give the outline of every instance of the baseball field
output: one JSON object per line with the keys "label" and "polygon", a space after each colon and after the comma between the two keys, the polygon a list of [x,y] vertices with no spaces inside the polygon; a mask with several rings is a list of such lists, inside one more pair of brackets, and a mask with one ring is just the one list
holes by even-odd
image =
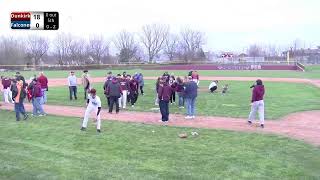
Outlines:
{"label": "baseball field", "polygon": [[[320,70],[320,66],[311,66],[306,68],[306,72],[290,71],[198,71],[200,75],[200,87],[196,105],[197,119],[188,121],[184,119],[185,109],[179,109],[176,104],[170,105],[170,118],[168,126],[163,126],[158,122],[160,115],[154,103],[155,99],[155,78],[163,74],[160,70],[112,70],[113,74],[121,73],[125,71],[130,75],[140,71],[145,77],[145,96],[139,96],[135,107],[128,106],[127,110],[122,111],[118,114],[108,114],[106,100],[102,89],[105,75],[109,70],[89,70],[93,83],[93,87],[97,89],[97,95],[102,99],[102,134],[96,133],[94,123],[90,120],[87,132],[79,131],[85,108],[85,102],[83,98],[83,88],[78,87],[78,101],[70,101],[66,78],[70,71],[43,71],[49,80],[48,103],[43,107],[49,115],[44,117],[30,117],[27,121],[15,122],[15,115],[12,111],[12,105],[2,105],[0,112],[0,179],[187,179],[320,179]],[[262,79],[266,88],[265,103],[266,127],[262,129],[254,125],[249,127],[246,122],[250,109],[251,86],[258,77]],[[217,93],[209,94],[208,87],[211,80],[219,80]],[[25,71],[20,73],[27,79],[38,72]],[[176,76],[185,76],[187,71],[168,71]],[[230,86],[225,96],[220,93],[221,87],[226,84]],[[181,133],[187,133],[188,137],[183,140],[177,136]],[[11,75],[15,72],[5,72],[0,75]],[[26,108],[30,112],[31,108],[30,104],[26,103]],[[76,71],[77,77],[81,77],[81,71]],[[195,131],[199,135],[191,135]]]}

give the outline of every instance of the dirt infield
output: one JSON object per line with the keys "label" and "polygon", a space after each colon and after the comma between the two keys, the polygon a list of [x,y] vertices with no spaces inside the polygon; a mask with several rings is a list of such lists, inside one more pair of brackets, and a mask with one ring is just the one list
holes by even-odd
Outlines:
{"label": "dirt infield", "polygon": [[[302,112],[291,114],[277,121],[266,121],[266,128],[262,129],[253,125],[249,126],[246,122],[246,119],[237,118],[219,117],[198,116],[195,120],[185,120],[183,115],[171,114],[170,119],[169,126],[188,127],[199,128],[220,129],[245,132],[268,133],[282,135],[307,142],[320,147],[320,111],[309,111],[307,112]],[[122,111],[118,114],[109,114],[105,109],[101,113],[101,118],[105,120],[113,120],[125,122],[132,122],[158,125],[163,123],[158,122],[161,117],[160,113],[144,112],[140,112]],[[73,117],[83,117],[85,107],[56,106],[52,105],[45,105],[44,108],[47,113],[53,115]],[[0,109],[13,110],[13,104],[0,106]],[[32,111],[32,104],[25,104],[27,111]]]}
{"label": "dirt infield", "polygon": [[[297,83],[301,83],[310,84],[320,88],[320,80],[315,80],[299,78],[274,78],[260,77],[260,79],[267,82],[282,82]],[[200,78],[200,82],[202,80],[219,80],[238,81],[255,81],[258,77],[221,77],[205,76],[201,76]],[[67,79],[57,78],[53,79],[49,79],[49,87],[63,86],[67,86]],[[91,81],[94,83],[99,83],[104,82],[106,78],[104,77],[94,77],[96,78],[91,78]],[[144,77],[145,80],[155,80],[158,78],[156,77]],[[82,82],[80,78],[78,82]]]}

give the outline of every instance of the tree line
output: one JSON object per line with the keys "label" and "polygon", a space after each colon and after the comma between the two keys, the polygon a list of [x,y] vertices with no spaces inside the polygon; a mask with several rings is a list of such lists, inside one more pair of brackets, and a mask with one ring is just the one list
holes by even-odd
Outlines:
{"label": "tree line", "polygon": [[[51,41],[46,37],[35,35],[31,35],[23,39],[10,36],[11,37],[2,36],[0,39],[0,64],[7,65],[19,64],[40,65],[43,61],[51,63],[49,64],[71,65],[97,64],[108,63],[120,63],[139,62],[146,61],[150,63],[155,63],[161,56],[169,60],[179,59],[188,62],[194,60],[205,60],[205,55],[202,48],[206,41],[205,33],[188,27],[183,28],[180,33],[171,33],[169,25],[161,24],[144,25],[139,33],[134,33],[124,30],[114,35],[113,37],[107,38],[102,35],[97,35],[86,38],[80,37],[65,33],[60,33]],[[110,49],[116,49],[116,56],[110,56]]]}

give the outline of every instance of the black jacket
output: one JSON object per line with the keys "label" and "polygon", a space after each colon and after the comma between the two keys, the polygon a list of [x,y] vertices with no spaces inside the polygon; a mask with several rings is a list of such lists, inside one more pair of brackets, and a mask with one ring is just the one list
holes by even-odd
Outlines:
{"label": "black jacket", "polygon": [[113,80],[112,83],[111,83],[108,85],[106,95],[110,96],[121,97],[122,91],[120,87],[120,84],[115,80]]}
{"label": "black jacket", "polygon": [[22,75],[18,75],[17,77],[16,75],[16,81],[18,81],[22,80],[23,82],[23,88],[26,88],[28,85],[25,80],[25,79]]}
{"label": "black jacket", "polygon": [[[16,83],[15,83],[11,86],[10,90],[12,91],[12,100],[15,101],[13,100],[17,97],[18,93],[18,89],[16,85]],[[20,96],[20,101],[24,100],[26,97],[27,93],[25,89],[25,88],[22,87],[21,89]]]}
{"label": "black jacket", "polygon": [[113,80],[109,79],[105,81],[103,88],[104,90],[104,94],[107,95],[107,91],[108,87],[112,82],[112,81]]}
{"label": "black jacket", "polygon": [[184,97],[187,98],[196,98],[197,96],[197,91],[198,87],[196,83],[193,81],[191,81],[185,84]]}

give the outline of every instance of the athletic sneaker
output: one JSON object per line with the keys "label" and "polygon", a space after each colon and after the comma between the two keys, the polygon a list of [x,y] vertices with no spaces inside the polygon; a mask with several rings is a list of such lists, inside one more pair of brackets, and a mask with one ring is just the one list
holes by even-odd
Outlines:
{"label": "athletic sneaker", "polygon": [[82,128],[79,130],[84,131],[87,129],[85,127],[80,127]]}
{"label": "athletic sneaker", "polygon": [[186,116],[185,119],[192,119],[192,116]]}
{"label": "athletic sneaker", "polygon": [[134,108],[134,105],[130,106],[133,108]]}
{"label": "athletic sneaker", "polygon": [[168,121],[162,121],[162,125],[164,126],[168,126]]}
{"label": "athletic sneaker", "polygon": [[191,116],[192,119],[195,119],[195,116]]}
{"label": "athletic sneaker", "polygon": [[183,106],[178,107],[181,109],[182,109],[185,107]]}
{"label": "athletic sneaker", "polygon": [[101,133],[101,130],[99,129],[96,130],[98,131],[96,132]]}
{"label": "athletic sneaker", "polygon": [[28,118],[28,114],[25,114],[23,120],[27,120]]}
{"label": "athletic sneaker", "polygon": [[264,128],[264,124],[261,124],[260,127],[263,128]]}

